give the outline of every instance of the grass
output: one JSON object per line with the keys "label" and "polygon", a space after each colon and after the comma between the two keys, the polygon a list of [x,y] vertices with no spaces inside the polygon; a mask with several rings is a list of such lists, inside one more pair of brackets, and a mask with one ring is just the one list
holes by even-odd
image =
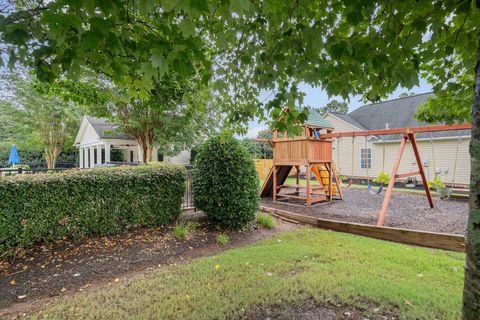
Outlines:
{"label": "grass", "polygon": [[217,243],[222,246],[227,244],[230,240],[228,236],[224,234],[219,234],[216,239]]}
{"label": "grass", "polygon": [[195,230],[198,226],[198,223],[194,222],[190,222],[186,223],[182,222],[177,222],[175,225],[173,232],[174,236],[179,239],[183,239],[188,238],[191,234],[191,232]]}
{"label": "grass", "polygon": [[276,227],[276,222],[270,215],[261,213],[258,213],[257,218],[257,223],[261,225],[265,228],[268,229],[272,229]]}
{"label": "grass", "polygon": [[294,303],[310,297],[320,302],[331,300],[372,309],[371,303],[380,308],[380,312],[391,310],[402,319],[459,319],[460,315],[463,276],[464,254],[408,246],[347,234],[308,228],[301,228],[253,245],[226,251],[220,255],[196,260],[189,264],[165,268],[130,280],[125,284],[121,282],[96,292],[80,294],[51,304],[33,317],[39,319],[115,319],[220,319],[227,316],[238,317],[250,307],[263,304],[283,304]]}

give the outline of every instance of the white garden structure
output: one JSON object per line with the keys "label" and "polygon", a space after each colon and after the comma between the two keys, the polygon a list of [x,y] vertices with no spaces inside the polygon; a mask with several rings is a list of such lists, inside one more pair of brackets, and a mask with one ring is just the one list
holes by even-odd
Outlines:
{"label": "white garden structure", "polygon": [[[140,163],[142,160],[142,151],[137,142],[119,130],[117,126],[110,124],[107,119],[88,116],[84,116],[75,140],[74,146],[79,147],[79,168],[91,168],[108,164],[113,162],[111,157],[113,148],[120,150],[126,163]],[[155,147],[152,157],[152,161],[164,161],[172,163],[188,165],[190,161],[190,152],[186,150],[182,151],[177,155],[173,157],[159,157],[157,149]]]}

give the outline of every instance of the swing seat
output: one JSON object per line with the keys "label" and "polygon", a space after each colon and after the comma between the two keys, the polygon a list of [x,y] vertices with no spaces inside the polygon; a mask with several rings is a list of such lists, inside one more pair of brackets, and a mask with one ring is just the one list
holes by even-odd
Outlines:
{"label": "swing seat", "polygon": [[378,191],[373,190],[373,186],[372,186],[371,182],[369,182],[367,187],[370,194],[375,195],[380,194],[382,192],[383,188],[383,184],[381,184],[377,190]]}
{"label": "swing seat", "polygon": [[442,200],[448,200],[450,197],[452,193],[452,189],[450,188],[437,188],[436,192],[439,199]]}
{"label": "swing seat", "polygon": [[342,181],[340,179],[340,183],[341,187],[346,188],[347,188],[351,187],[353,183],[353,179],[350,179],[348,185],[344,185]]}

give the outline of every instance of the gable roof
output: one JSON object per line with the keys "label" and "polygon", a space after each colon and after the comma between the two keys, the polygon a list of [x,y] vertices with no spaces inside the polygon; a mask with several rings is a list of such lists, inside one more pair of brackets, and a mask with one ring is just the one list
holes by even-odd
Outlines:
{"label": "gable roof", "polygon": [[365,127],[352,117],[348,114],[337,113],[335,112],[331,112],[327,114],[329,114],[341,120],[350,124],[359,129],[363,130],[367,130]]}
{"label": "gable roof", "polygon": [[[426,93],[394,99],[382,102],[362,106],[353,111],[348,114],[344,115],[333,113],[333,115],[363,130],[374,130],[390,128],[390,129],[407,127],[426,126],[427,124],[423,122],[419,122],[414,116],[419,106],[425,103],[429,97],[434,97],[434,93]],[[470,130],[461,130],[459,131],[444,131],[428,133],[422,133],[417,135],[417,139],[426,138],[457,137],[458,135],[469,136]],[[387,136],[381,136],[381,140],[388,141],[396,140],[400,139],[400,135],[389,135]]]}
{"label": "gable roof", "polygon": [[110,123],[108,119],[104,118],[98,118],[90,116],[84,116],[87,120],[101,139],[131,139],[130,137],[120,130],[119,131],[119,126],[114,124]]}
{"label": "gable roof", "polygon": [[334,128],[330,122],[326,119],[322,117],[324,116],[317,111],[315,110],[310,109],[308,118],[305,122],[306,125],[323,128]]}

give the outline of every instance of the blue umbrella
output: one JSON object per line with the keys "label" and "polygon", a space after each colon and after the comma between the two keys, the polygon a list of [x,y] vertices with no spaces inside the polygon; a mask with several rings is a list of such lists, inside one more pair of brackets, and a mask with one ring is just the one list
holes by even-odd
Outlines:
{"label": "blue umbrella", "polygon": [[20,164],[20,160],[18,152],[15,144],[13,144],[11,149],[10,156],[8,162],[8,164],[13,165]]}

